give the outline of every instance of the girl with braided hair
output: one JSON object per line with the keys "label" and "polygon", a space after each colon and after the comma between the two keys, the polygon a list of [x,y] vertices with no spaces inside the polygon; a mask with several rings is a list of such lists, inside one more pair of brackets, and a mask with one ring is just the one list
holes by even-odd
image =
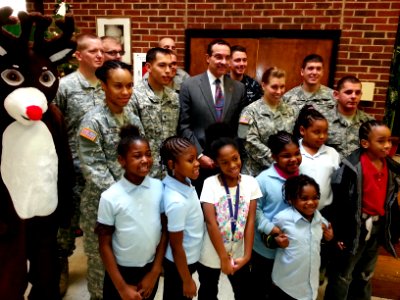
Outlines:
{"label": "girl with braided hair", "polygon": [[166,167],[168,176],[163,180],[164,188],[163,203],[168,222],[167,228],[169,233],[169,241],[164,261],[164,287],[163,300],[171,300],[190,299],[197,295],[197,287],[191,275],[196,271],[203,240],[204,228],[204,220],[200,202],[195,189],[191,184],[191,180],[197,179],[199,175],[199,169],[200,165],[197,159],[197,154],[195,146],[187,139],[173,136],[167,139],[163,142],[160,152],[161,160],[162,165]]}

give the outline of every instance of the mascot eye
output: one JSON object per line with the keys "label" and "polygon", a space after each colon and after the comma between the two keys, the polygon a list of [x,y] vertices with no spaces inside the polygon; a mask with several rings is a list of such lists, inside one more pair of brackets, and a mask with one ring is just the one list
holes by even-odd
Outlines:
{"label": "mascot eye", "polygon": [[18,71],[14,69],[5,69],[1,74],[1,78],[9,85],[13,86],[17,86],[23,83],[24,81],[24,76]]}
{"label": "mascot eye", "polygon": [[54,75],[51,71],[46,71],[42,73],[39,79],[39,82],[45,86],[47,87],[51,87],[56,80],[56,77]]}

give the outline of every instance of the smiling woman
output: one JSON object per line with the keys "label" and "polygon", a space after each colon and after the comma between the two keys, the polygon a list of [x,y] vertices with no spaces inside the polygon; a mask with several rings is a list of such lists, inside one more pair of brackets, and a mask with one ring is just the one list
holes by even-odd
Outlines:
{"label": "smiling woman", "polygon": [[122,176],[123,170],[118,162],[116,147],[120,138],[119,134],[121,126],[130,124],[139,128],[141,134],[145,133],[138,117],[126,106],[132,93],[132,75],[131,66],[119,61],[106,61],[95,73],[102,83],[102,87],[106,96],[105,103],[97,106],[87,112],[82,121],[78,131],[79,135],[77,139],[78,145],[78,153],[85,181],[81,204],[85,211],[81,218],[81,225],[85,233],[85,248],[88,259],[88,286],[92,296],[101,293],[104,277],[102,273],[101,260],[97,247],[98,242],[97,235],[91,234],[93,225],[97,219],[97,211],[99,204],[100,195]]}

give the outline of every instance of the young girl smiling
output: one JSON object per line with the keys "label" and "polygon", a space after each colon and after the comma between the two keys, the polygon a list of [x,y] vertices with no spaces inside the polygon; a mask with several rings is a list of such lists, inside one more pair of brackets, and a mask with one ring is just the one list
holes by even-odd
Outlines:
{"label": "young girl smiling", "polygon": [[168,219],[168,229],[170,242],[167,249],[164,261],[164,287],[163,300],[171,300],[190,299],[197,295],[197,287],[191,275],[196,271],[203,240],[204,228],[204,219],[200,204],[195,188],[191,185],[191,181],[198,178],[200,165],[197,159],[197,154],[195,146],[186,138],[174,137],[170,137],[163,142],[160,152],[162,163],[167,169],[168,176],[163,180],[164,188],[163,202],[165,209],[165,213]]}
{"label": "young girl smiling", "polygon": [[237,143],[233,139],[226,137],[221,137],[212,142],[210,149],[211,156],[221,173],[210,177],[205,180],[200,199],[203,208],[207,229],[202,249],[198,271],[200,284],[199,295],[199,300],[216,300],[218,292],[218,283],[221,271],[227,275],[233,289],[236,300],[243,299],[248,299],[249,262],[253,245],[255,213],[257,204],[256,199],[262,196],[257,182],[252,176],[239,174],[242,166]]}

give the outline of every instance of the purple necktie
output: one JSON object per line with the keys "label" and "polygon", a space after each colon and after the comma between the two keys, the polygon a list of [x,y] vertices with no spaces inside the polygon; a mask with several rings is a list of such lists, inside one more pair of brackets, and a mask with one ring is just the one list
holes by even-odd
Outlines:
{"label": "purple necktie", "polygon": [[216,87],[215,94],[215,106],[217,122],[221,122],[222,121],[222,117],[224,104],[224,96],[222,92],[220,79],[216,79],[215,82]]}

